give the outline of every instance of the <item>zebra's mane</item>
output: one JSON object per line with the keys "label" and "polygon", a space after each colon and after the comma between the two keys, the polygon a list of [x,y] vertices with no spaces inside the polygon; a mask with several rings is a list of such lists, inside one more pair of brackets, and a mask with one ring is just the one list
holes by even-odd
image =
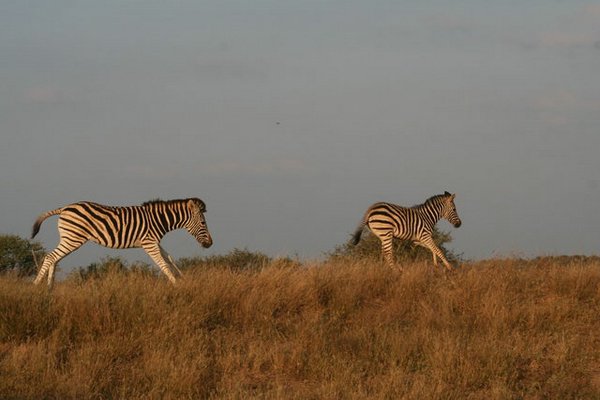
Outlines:
{"label": "zebra's mane", "polygon": [[165,205],[167,206],[172,204],[181,203],[186,203],[191,200],[197,203],[200,207],[202,212],[205,212],[206,208],[205,203],[201,199],[197,198],[174,199],[172,200],[162,200],[158,198],[142,203],[142,207],[146,206],[159,205]]}
{"label": "zebra's mane", "polygon": [[438,200],[440,200],[449,196],[448,192],[443,194],[433,195],[424,202],[423,203],[412,206],[411,208],[417,208],[424,205],[429,204]]}
{"label": "zebra's mane", "polygon": [[163,200],[159,198],[156,198],[142,203],[142,206],[154,205],[159,204],[170,204],[184,202],[185,202],[191,199],[179,199],[167,200]]}

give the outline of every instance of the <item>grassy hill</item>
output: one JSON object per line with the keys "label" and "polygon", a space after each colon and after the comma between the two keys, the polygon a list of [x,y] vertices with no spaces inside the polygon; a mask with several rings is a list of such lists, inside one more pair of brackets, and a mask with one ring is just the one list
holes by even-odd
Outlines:
{"label": "grassy hill", "polygon": [[407,265],[403,274],[375,263],[335,261],[301,265],[273,263],[258,271],[241,271],[219,268],[191,269],[176,288],[163,279],[147,274],[112,274],[82,282],[72,280],[58,283],[51,294],[18,278],[0,277],[0,399],[183,399],[213,398],[236,399],[259,398],[302,399],[539,399],[600,398],[600,259],[560,257],[529,260],[503,259],[464,263],[456,272],[446,275],[425,262]]}

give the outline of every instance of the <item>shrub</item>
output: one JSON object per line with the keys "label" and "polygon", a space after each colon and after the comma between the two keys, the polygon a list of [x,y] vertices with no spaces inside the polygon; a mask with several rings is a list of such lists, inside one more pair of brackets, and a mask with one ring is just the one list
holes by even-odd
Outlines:
{"label": "shrub", "polygon": [[68,279],[81,283],[93,279],[101,279],[109,275],[126,275],[130,274],[149,275],[156,275],[156,271],[149,264],[141,262],[135,262],[130,264],[118,257],[105,257],[98,262],[94,262],[85,267],[80,267],[69,274]]}
{"label": "shrub", "polygon": [[45,254],[45,250],[39,242],[27,240],[15,235],[0,235],[0,272],[5,272],[14,271],[20,276],[26,276],[35,274],[37,270],[36,260],[42,261]]}
{"label": "shrub", "polygon": [[275,264],[281,267],[294,267],[300,265],[299,262],[288,257],[280,258],[273,258],[261,252],[251,251],[246,248],[242,249],[235,248],[227,254],[219,255],[215,255],[204,257],[182,258],[178,260],[176,264],[181,270],[195,268],[217,268],[228,269],[234,271],[258,271],[269,265]]}
{"label": "shrub", "polygon": [[[330,260],[340,259],[356,259],[374,261],[382,260],[381,247],[381,243],[379,239],[369,231],[364,232],[361,240],[356,246],[349,242],[339,245],[332,251],[326,254]],[[414,245],[412,242],[393,239],[393,254],[396,262],[402,263],[420,261],[432,260],[432,255],[430,251],[420,246]],[[450,263],[456,263],[462,261],[462,256],[446,248],[446,245],[453,240],[449,232],[440,231],[435,227],[433,233],[433,238],[438,247],[441,249]]]}

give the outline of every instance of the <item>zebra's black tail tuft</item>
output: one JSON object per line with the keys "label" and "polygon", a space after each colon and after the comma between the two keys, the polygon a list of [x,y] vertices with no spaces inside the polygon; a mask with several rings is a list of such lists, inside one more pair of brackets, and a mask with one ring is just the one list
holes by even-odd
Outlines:
{"label": "zebra's black tail tuft", "polygon": [[42,220],[37,219],[39,220],[36,220],[33,226],[32,230],[31,239],[32,239],[36,236],[39,231],[42,221]]}
{"label": "zebra's black tail tuft", "polygon": [[352,245],[357,245],[359,242],[360,241],[364,226],[364,223],[361,223],[354,233],[351,241]]}
{"label": "zebra's black tail tuft", "polygon": [[36,236],[39,231],[41,225],[44,220],[51,216],[56,215],[61,213],[62,209],[54,209],[56,210],[49,211],[39,216],[36,220],[32,228],[32,232],[31,239],[32,239]]}

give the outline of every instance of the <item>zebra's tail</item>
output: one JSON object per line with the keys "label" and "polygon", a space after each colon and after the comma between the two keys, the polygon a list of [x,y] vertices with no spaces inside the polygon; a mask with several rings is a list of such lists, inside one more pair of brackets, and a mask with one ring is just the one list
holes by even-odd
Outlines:
{"label": "zebra's tail", "polygon": [[359,242],[361,238],[362,233],[366,224],[366,218],[363,218],[357,227],[353,235],[352,234],[351,244],[356,246]]}
{"label": "zebra's tail", "polygon": [[59,209],[52,210],[44,213],[39,216],[36,220],[32,228],[32,233],[31,237],[32,239],[36,236],[39,231],[41,225],[44,220],[51,216],[56,215],[61,213],[63,209],[61,208],[57,208]]}

